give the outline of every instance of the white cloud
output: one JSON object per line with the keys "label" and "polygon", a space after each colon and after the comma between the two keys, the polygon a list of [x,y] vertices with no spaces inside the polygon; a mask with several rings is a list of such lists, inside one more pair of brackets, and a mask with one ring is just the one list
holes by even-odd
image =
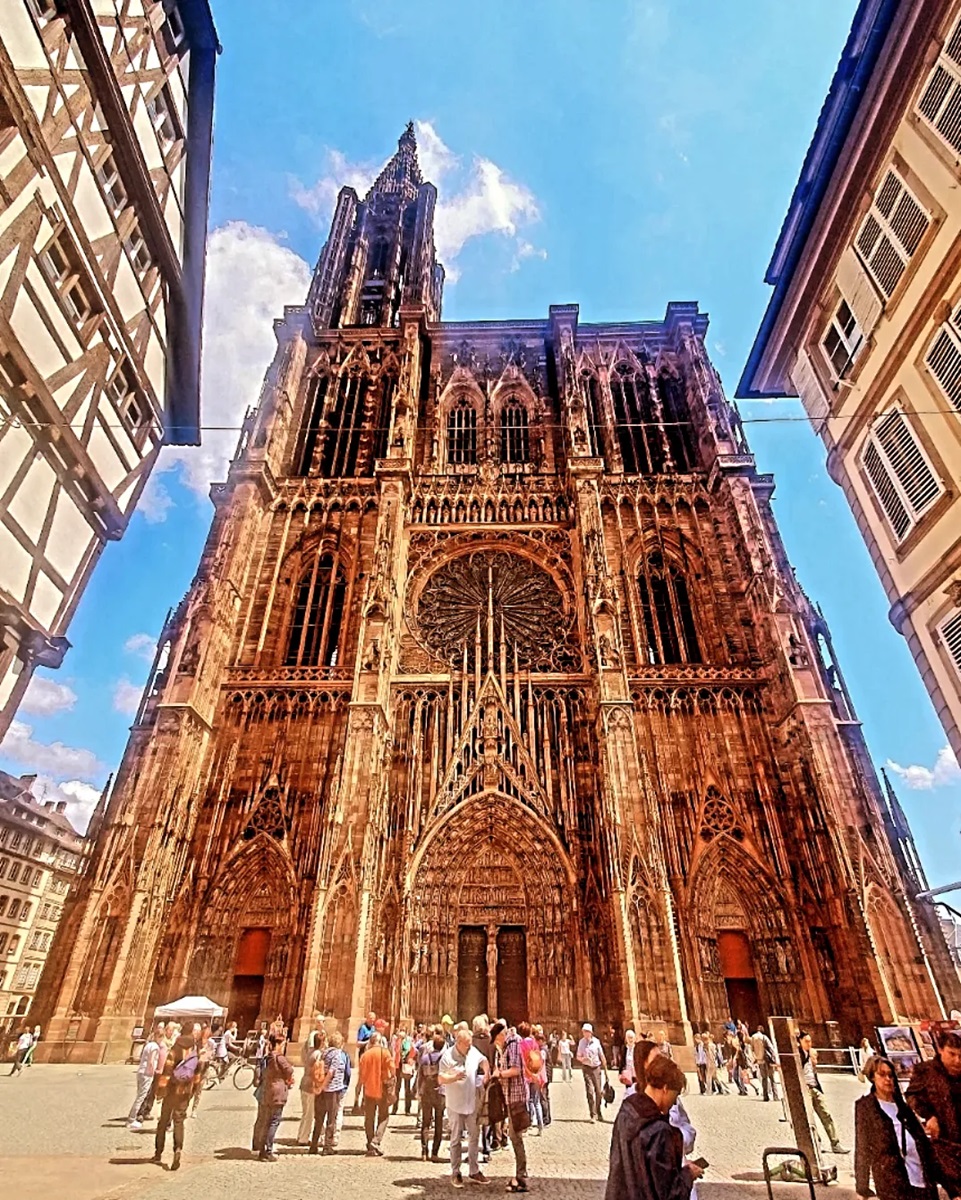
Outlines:
{"label": "white cloud", "polygon": [[[174,502],[167,489],[161,481],[155,467],[154,473],[149,478],[139,499],[136,509],[149,524],[157,524],[165,521],[169,509],[174,506]],[[159,470],[164,470],[162,464]]]}
{"label": "white cloud", "polygon": [[48,776],[39,775],[31,786],[31,792],[39,801],[66,802],[65,815],[80,832],[85,831],[93,811],[100,798],[102,789],[81,780],[73,779],[58,783]]}
{"label": "white cloud", "polygon": [[44,743],[34,740],[32,727],[21,721],[13,720],[0,746],[0,755],[28,767],[28,772],[48,775],[60,779],[74,777],[86,779],[97,778],[104,774],[105,768],[92,751],[68,746],[59,741]]}
{"label": "white cloud", "polygon": [[[546,257],[546,251],[539,250],[521,236],[520,231],[541,219],[535,195],[524,185],[511,179],[497,164],[481,156],[473,156],[468,164],[445,144],[430,121],[415,121],[419,160],[424,177],[439,188],[434,230],[437,253],[451,283],[459,278],[460,270],[457,261],[467,241],[496,233],[514,241],[515,254],[509,269],[516,270],[524,258]],[[322,228],[328,224],[339,189],[348,184],[363,195],[383,164],[350,162],[341,150],[329,149],[322,176],[310,187],[296,180],[291,187],[292,199],[315,217]]]}
{"label": "white cloud", "polygon": [[127,716],[134,716],[138,710],[143,690],[143,685],[134,684],[128,677],[124,676],[115,682],[112,698],[113,710]]}
{"label": "white cloud", "polygon": [[48,716],[72,709],[77,699],[76,693],[68,686],[39,675],[34,675],[29,684],[20,706],[20,711],[31,715]]}
{"label": "white cloud", "polygon": [[266,230],[236,220],[212,231],[208,244],[203,353],[202,398],[202,445],[198,447],[165,447],[157,465],[161,472],[179,464],[185,484],[206,497],[211,482],[223,479],[239,438],[239,430],[246,408],[256,404],[263,378],[276,349],[272,323],[288,304],[303,304],[312,274],[307,263]]}
{"label": "white cloud", "polygon": [[951,748],[946,744],[938,753],[933,768],[915,764],[905,767],[891,760],[887,762],[888,769],[898,775],[911,790],[931,790],[935,788],[961,783],[961,768]]}
{"label": "white cloud", "polygon": [[152,663],[156,650],[157,640],[149,633],[142,632],[131,635],[125,642],[123,646],[124,652],[142,658],[145,662]]}

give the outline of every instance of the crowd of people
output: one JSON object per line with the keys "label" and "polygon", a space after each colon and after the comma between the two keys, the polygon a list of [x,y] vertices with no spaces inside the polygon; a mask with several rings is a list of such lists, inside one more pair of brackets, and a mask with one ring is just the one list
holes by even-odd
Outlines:
{"label": "crowd of people", "polygon": [[[611,1070],[625,1088],[612,1131],[607,1200],[687,1200],[706,1160],[691,1158],[697,1135],[681,1099],[686,1083],[665,1030],[624,1033],[622,1041],[604,1044],[587,1022],[576,1040],[567,1032],[477,1015],[469,1025],[445,1014],[437,1024],[391,1027],[371,1011],[357,1030],[357,1061],[353,1062],[340,1032],[319,1015],[297,1051],[290,1050],[282,1018],[263,1026],[249,1053],[256,1063],[256,1113],[251,1150],[263,1161],[276,1161],[275,1138],[291,1091],[296,1087],[302,1103],[297,1142],[308,1154],[336,1155],[353,1084],[353,1112],[364,1117],[366,1155],[380,1158],[392,1115],[415,1112],[421,1161],[448,1165],[452,1186],[490,1183],[483,1170],[493,1155],[510,1147],[514,1167],[508,1191],[528,1191],[526,1135],[541,1136],[551,1123],[551,1086],[556,1072],[569,1083],[576,1063],[583,1077],[588,1121],[602,1121],[615,1099]],[[870,1089],[855,1105],[855,1173],[858,1197],[867,1200],[872,1182],[879,1200],[936,1200],[939,1183],[953,1200],[961,1196],[961,1032],[943,1032],[935,1059],[916,1064],[904,1096],[893,1064],[864,1041],[859,1060],[860,1076]],[[159,1101],[153,1161],[162,1162],[168,1129],[173,1128],[173,1170],[180,1168],[186,1118],[198,1105],[207,1071],[222,1070],[239,1044],[236,1025],[219,1032],[197,1022],[187,1031],[174,1024],[155,1026],[142,1049],[128,1127],[139,1130]],[[717,1034],[696,1034],[694,1056],[700,1094],[706,1097],[731,1092],[778,1100],[779,1055],[762,1025],[752,1033],[741,1023],[730,1022]],[[801,1077],[833,1154],[846,1154],[824,1095],[809,1034],[797,1036]],[[299,1058],[299,1083],[293,1058]]]}

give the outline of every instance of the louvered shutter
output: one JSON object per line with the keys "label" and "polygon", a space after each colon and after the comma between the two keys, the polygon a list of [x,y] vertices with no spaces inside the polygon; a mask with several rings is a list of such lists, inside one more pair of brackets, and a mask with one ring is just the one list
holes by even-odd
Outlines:
{"label": "louvered shutter", "polygon": [[852,312],[865,339],[869,338],[879,320],[883,307],[883,302],[877,290],[854,252],[848,247],[840,258],[836,275],[836,280],[839,291],[850,306]]}
{"label": "louvered shutter", "polygon": [[926,364],[947,398],[957,410],[961,413],[961,306],[959,306],[935,336],[926,356]]}
{"label": "louvered shutter", "polygon": [[939,631],[944,645],[953,664],[959,675],[961,675],[961,609],[954,613],[939,626]]}
{"label": "louvered shutter", "polygon": [[923,89],[917,105],[917,110],[923,119],[935,129],[941,137],[957,154],[961,154],[961,20],[955,26],[948,38],[937,62]]}
{"label": "louvered shutter", "polygon": [[829,400],[817,375],[810,357],[806,349],[802,349],[799,353],[794,367],[790,372],[791,380],[816,432],[820,433],[830,409]]}
{"label": "louvered shutter", "polygon": [[892,296],[905,271],[907,264],[919,245],[930,223],[930,216],[894,168],[888,168],[869,211],[866,215],[855,239],[855,244],[859,257],[885,297]]}
{"label": "louvered shutter", "polygon": [[903,412],[895,408],[876,421],[862,451],[862,463],[873,490],[897,540],[902,541],[924,513],[942,493],[943,488]]}

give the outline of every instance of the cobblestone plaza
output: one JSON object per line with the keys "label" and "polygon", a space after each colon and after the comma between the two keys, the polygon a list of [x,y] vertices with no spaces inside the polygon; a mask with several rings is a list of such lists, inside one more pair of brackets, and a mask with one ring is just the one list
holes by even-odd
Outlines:
{"label": "cobblestone plaza", "polygon": [[[361,1118],[347,1116],[339,1154],[334,1158],[308,1157],[305,1150],[294,1146],[300,1097],[291,1093],[278,1141],[279,1162],[258,1163],[248,1147],[256,1110],[251,1091],[239,1092],[228,1083],[203,1094],[197,1118],[188,1120],[183,1167],[176,1175],[168,1170],[171,1154],[169,1137],[164,1168],[152,1165],[154,1120],[140,1133],[129,1132],[122,1122],[135,1093],[133,1068],[116,1066],[83,1067],[38,1064],[14,1078],[0,1076],[0,1174],[6,1196],[22,1200],[134,1200],[179,1200],[183,1197],[210,1199],[280,1195],[286,1200],[320,1196],[391,1200],[452,1194],[448,1167],[420,1162],[414,1117],[394,1116],[384,1142],[384,1159],[365,1159]],[[782,1105],[733,1095],[708,1098],[697,1095],[696,1081],[689,1075],[689,1095],[684,1099],[699,1134],[695,1151],[712,1163],[698,1190],[699,1200],[762,1200],[765,1194],[760,1168],[763,1147],[794,1144],[789,1125],[779,1121]],[[603,1198],[610,1142],[610,1124],[589,1124],[581,1081],[577,1074],[572,1084],[556,1081],[551,1088],[554,1121],[541,1138],[527,1135],[532,1192],[557,1200]],[[824,1079],[827,1097],[845,1145],[853,1145],[853,1103],[862,1088],[849,1076]],[[510,1150],[498,1152],[485,1170],[493,1180],[486,1193],[501,1195],[512,1171]],[[838,1200],[853,1200],[853,1157],[825,1157],[839,1166],[839,1182],[830,1189]],[[802,1184],[775,1187],[775,1200],[806,1194]]]}

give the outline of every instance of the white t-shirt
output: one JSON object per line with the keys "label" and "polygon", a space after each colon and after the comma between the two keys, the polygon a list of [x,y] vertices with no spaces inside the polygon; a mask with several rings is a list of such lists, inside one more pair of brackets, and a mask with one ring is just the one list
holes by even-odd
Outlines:
{"label": "white t-shirt", "polygon": [[577,1052],[578,1061],[587,1066],[593,1068],[601,1068],[603,1052],[600,1041],[593,1036],[589,1038],[582,1037],[578,1043]]}
{"label": "white t-shirt", "polygon": [[463,1068],[466,1077],[456,1082],[444,1084],[447,1112],[463,1115],[473,1114],[477,1107],[478,1085],[478,1075],[486,1058],[476,1047],[471,1046],[463,1057],[455,1046],[449,1048],[442,1054],[439,1064],[439,1073],[445,1076]]}
{"label": "white t-shirt", "polygon": [[19,1036],[17,1044],[18,1050],[25,1050],[30,1048],[33,1043],[32,1033],[26,1032]]}
{"label": "white t-shirt", "polygon": [[926,1186],[923,1167],[915,1141],[911,1134],[903,1129],[897,1104],[892,1101],[884,1101],[877,1097],[878,1103],[882,1110],[892,1121],[899,1148],[903,1147],[908,1180],[911,1187],[921,1188]]}
{"label": "white t-shirt", "polygon": [[572,1041],[568,1038],[561,1038],[558,1042],[557,1046],[559,1054],[562,1056],[570,1056],[572,1052]]}

